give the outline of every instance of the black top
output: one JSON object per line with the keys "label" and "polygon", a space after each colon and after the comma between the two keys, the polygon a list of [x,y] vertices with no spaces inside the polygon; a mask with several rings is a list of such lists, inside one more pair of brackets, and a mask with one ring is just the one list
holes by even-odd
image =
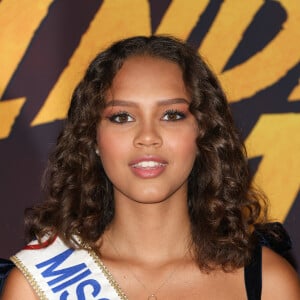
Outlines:
{"label": "black top", "polygon": [[0,294],[1,296],[1,292],[4,285],[5,280],[8,275],[10,271],[14,266],[14,265],[11,261],[4,259],[0,258]]}
{"label": "black top", "polygon": [[261,298],[262,284],[262,246],[260,245],[255,249],[252,260],[250,264],[244,268],[244,276],[245,284],[247,295],[247,299],[250,300],[260,300]]}
{"label": "black top", "polygon": [[244,276],[245,284],[247,295],[248,300],[261,300],[262,282],[262,247],[265,246],[272,249],[279,254],[283,256],[285,252],[291,249],[291,241],[288,234],[285,230],[281,223],[276,222],[257,226],[254,232],[254,237],[257,242],[257,246],[253,253],[252,259],[249,265],[244,268]]}

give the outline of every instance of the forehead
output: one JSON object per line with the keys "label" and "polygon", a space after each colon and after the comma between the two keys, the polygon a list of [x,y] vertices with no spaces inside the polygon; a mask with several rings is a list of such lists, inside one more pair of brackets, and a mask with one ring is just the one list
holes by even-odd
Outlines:
{"label": "forehead", "polygon": [[146,55],[139,56],[135,56],[127,58],[124,62],[121,68],[117,73],[114,81],[117,81],[125,72],[127,76],[144,73],[156,73],[157,76],[162,77],[168,74],[169,76],[173,74],[175,77],[179,76],[182,80],[182,72],[180,66],[174,62],[166,59],[148,56]]}
{"label": "forehead", "polygon": [[155,98],[160,97],[167,98],[176,96],[187,97],[187,90],[183,79],[183,75],[180,66],[177,64],[168,60],[164,59],[147,56],[136,56],[126,59],[123,65],[113,80],[109,93],[113,94],[113,98],[118,97],[118,94],[126,93],[128,96],[134,93],[144,97],[150,96]]}

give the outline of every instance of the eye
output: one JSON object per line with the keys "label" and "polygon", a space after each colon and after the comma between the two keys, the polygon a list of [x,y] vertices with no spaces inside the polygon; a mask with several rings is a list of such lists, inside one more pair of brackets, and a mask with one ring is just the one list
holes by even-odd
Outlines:
{"label": "eye", "polygon": [[185,113],[182,112],[177,110],[169,110],[165,112],[162,118],[163,121],[176,121],[184,119],[186,117]]}
{"label": "eye", "polygon": [[133,122],[134,120],[134,119],[129,113],[125,112],[118,112],[108,117],[108,118],[111,122],[116,123],[122,124],[124,123]]}

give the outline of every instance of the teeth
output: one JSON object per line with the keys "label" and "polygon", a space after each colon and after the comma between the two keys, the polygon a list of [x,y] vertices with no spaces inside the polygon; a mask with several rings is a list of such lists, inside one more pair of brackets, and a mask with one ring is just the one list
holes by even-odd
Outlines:
{"label": "teeth", "polygon": [[137,163],[132,166],[135,168],[152,168],[164,166],[165,164],[154,161],[144,161]]}

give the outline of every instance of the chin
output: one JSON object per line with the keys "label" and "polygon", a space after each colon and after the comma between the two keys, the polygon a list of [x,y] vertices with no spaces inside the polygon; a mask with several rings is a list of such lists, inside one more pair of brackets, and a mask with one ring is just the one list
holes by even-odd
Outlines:
{"label": "chin", "polygon": [[131,198],[138,203],[147,204],[152,204],[165,202],[169,200],[171,196],[172,195],[167,194],[163,195],[161,192],[155,191],[157,192],[146,192],[141,195],[136,195],[136,197]]}
{"label": "chin", "polygon": [[168,200],[166,199],[160,199],[162,198],[156,199],[145,199],[145,198],[141,200],[133,200],[136,202],[142,204],[153,204],[162,203]]}

